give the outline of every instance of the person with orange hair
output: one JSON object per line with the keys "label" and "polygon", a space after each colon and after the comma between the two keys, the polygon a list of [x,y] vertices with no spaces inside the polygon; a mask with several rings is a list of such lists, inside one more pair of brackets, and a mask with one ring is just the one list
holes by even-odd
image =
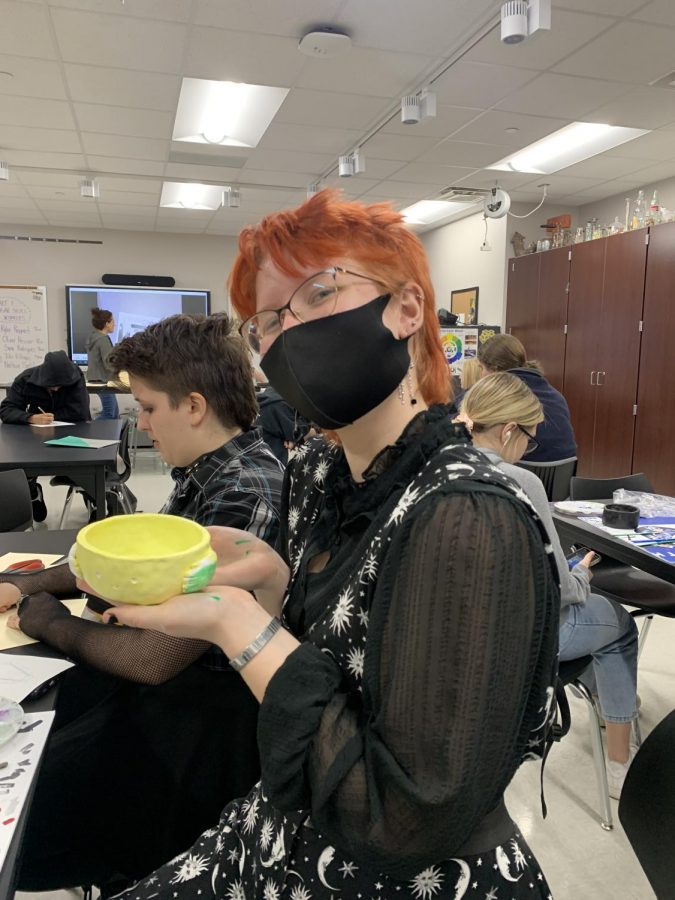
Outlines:
{"label": "person with orange hair", "polygon": [[156,607],[115,606],[107,613],[122,624],[211,641],[219,645],[260,703],[258,736],[263,779],[246,797],[227,805],[219,821],[187,851],[120,895],[127,900],[205,896],[236,900],[327,900],[334,895],[425,900],[485,896],[540,900],[550,895],[544,876],[504,805],[503,793],[523,759],[542,754],[550,735],[559,610],[557,575],[541,523],[522,491],[472,446],[463,426],[452,424],[447,410],[448,372],[437,329],[433,291],[422,245],[388,204],[364,206],[325,190],[294,210],[276,213],[242,232],[230,283],[231,299],[244,321],[239,331],[258,354],[271,385],[301,414],[335,437],[317,437],[303,445],[287,469],[277,552],[235,529],[216,531],[217,571],[207,592],[176,597]]}

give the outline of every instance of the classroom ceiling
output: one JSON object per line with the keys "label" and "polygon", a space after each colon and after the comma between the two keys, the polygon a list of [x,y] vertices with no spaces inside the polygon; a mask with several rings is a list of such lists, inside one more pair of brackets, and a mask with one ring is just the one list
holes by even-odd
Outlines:
{"label": "classroom ceiling", "polygon": [[[501,3],[493,0],[121,0],[0,0],[0,157],[10,164],[10,182],[0,182],[0,221],[10,224],[162,231],[232,235],[267,212],[303,201],[307,185],[319,179],[365,201],[392,200],[401,208],[421,199],[433,199],[448,185],[491,187],[496,175],[484,167],[576,119],[650,129],[650,134],[550,176],[499,174],[499,183],[518,201],[539,201],[541,181],[550,181],[549,198],[575,207],[675,175],[675,88],[651,86],[675,69],[675,1],[659,0],[554,0],[552,30],[510,47],[500,43],[497,23]],[[178,143],[171,140],[182,76],[266,84],[291,90],[256,149]],[[158,207],[164,179],[240,186],[241,207],[213,212]],[[301,36],[318,25],[348,32],[354,44],[348,56],[336,59],[310,59],[296,49]],[[438,116],[411,127],[399,123],[400,97],[430,82],[438,100]],[[360,145],[366,154],[366,173],[346,179],[337,177],[337,157]],[[99,200],[80,198],[79,181],[95,175],[101,187]]]}

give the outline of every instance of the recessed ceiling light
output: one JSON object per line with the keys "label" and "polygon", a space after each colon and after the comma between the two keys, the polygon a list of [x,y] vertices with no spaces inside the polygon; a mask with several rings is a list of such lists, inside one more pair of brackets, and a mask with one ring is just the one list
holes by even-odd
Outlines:
{"label": "recessed ceiling light", "polygon": [[288,94],[290,89],[225,81],[216,81],[193,78],[183,78],[172,138],[177,141],[251,148],[256,146]]}
{"label": "recessed ceiling light", "polygon": [[406,208],[401,211],[404,218],[405,222],[411,225],[424,225],[431,224],[462,210],[467,210],[467,204],[463,203],[455,203],[448,201],[427,200],[420,201]]}
{"label": "recessed ceiling light", "polygon": [[539,174],[551,174],[648,133],[646,130],[595,123],[575,122],[487,167],[489,169],[511,172]]}
{"label": "recessed ceiling light", "polygon": [[220,186],[186,183],[164,182],[160,200],[160,207],[200,210],[218,210],[224,203],[224,193],[229,189],[225,186]]}

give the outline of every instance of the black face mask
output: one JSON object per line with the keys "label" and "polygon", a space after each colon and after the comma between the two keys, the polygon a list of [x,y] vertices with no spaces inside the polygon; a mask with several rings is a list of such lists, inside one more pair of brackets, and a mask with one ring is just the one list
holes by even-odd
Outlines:
{"label": "black face mask", "polygon": [[382,316],[391,296],[387,293],[358,308],[298,325],[283,332],[276,339],[261,361],[261,367],[275,390],[306,418],[322,428],[335,429],[351,424],[383,402],[397,388],[411,366],[407,338],[397,339],[383,323]]}

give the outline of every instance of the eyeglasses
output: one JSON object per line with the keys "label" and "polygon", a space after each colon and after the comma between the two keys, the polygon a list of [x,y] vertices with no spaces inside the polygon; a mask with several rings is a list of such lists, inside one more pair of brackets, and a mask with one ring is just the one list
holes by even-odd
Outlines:
{"label": "eyeglasses", "polygon": [[532,434],[531,434],[522,426],[518,424],[517,426],[520,431],[528,438],[528,442],[524,455],[528,455],[530,454],[539,448],[539,443]]}
{"label": "eyeglasses", "polygon": [[302,323],[329,316],[334,313],[340,291],[353,285],[339,285],[337,281],[338,274],[349,275],[384,286],[382,282],[367,276],[335,266],[321,271],[309,277],[297,287],[286,304],[279,308],[263,310],[245,320],[239,328],[239,332],[254,352],[260,354],[263,343],[268,345],[281,333],[284,321],[289,311]]}

